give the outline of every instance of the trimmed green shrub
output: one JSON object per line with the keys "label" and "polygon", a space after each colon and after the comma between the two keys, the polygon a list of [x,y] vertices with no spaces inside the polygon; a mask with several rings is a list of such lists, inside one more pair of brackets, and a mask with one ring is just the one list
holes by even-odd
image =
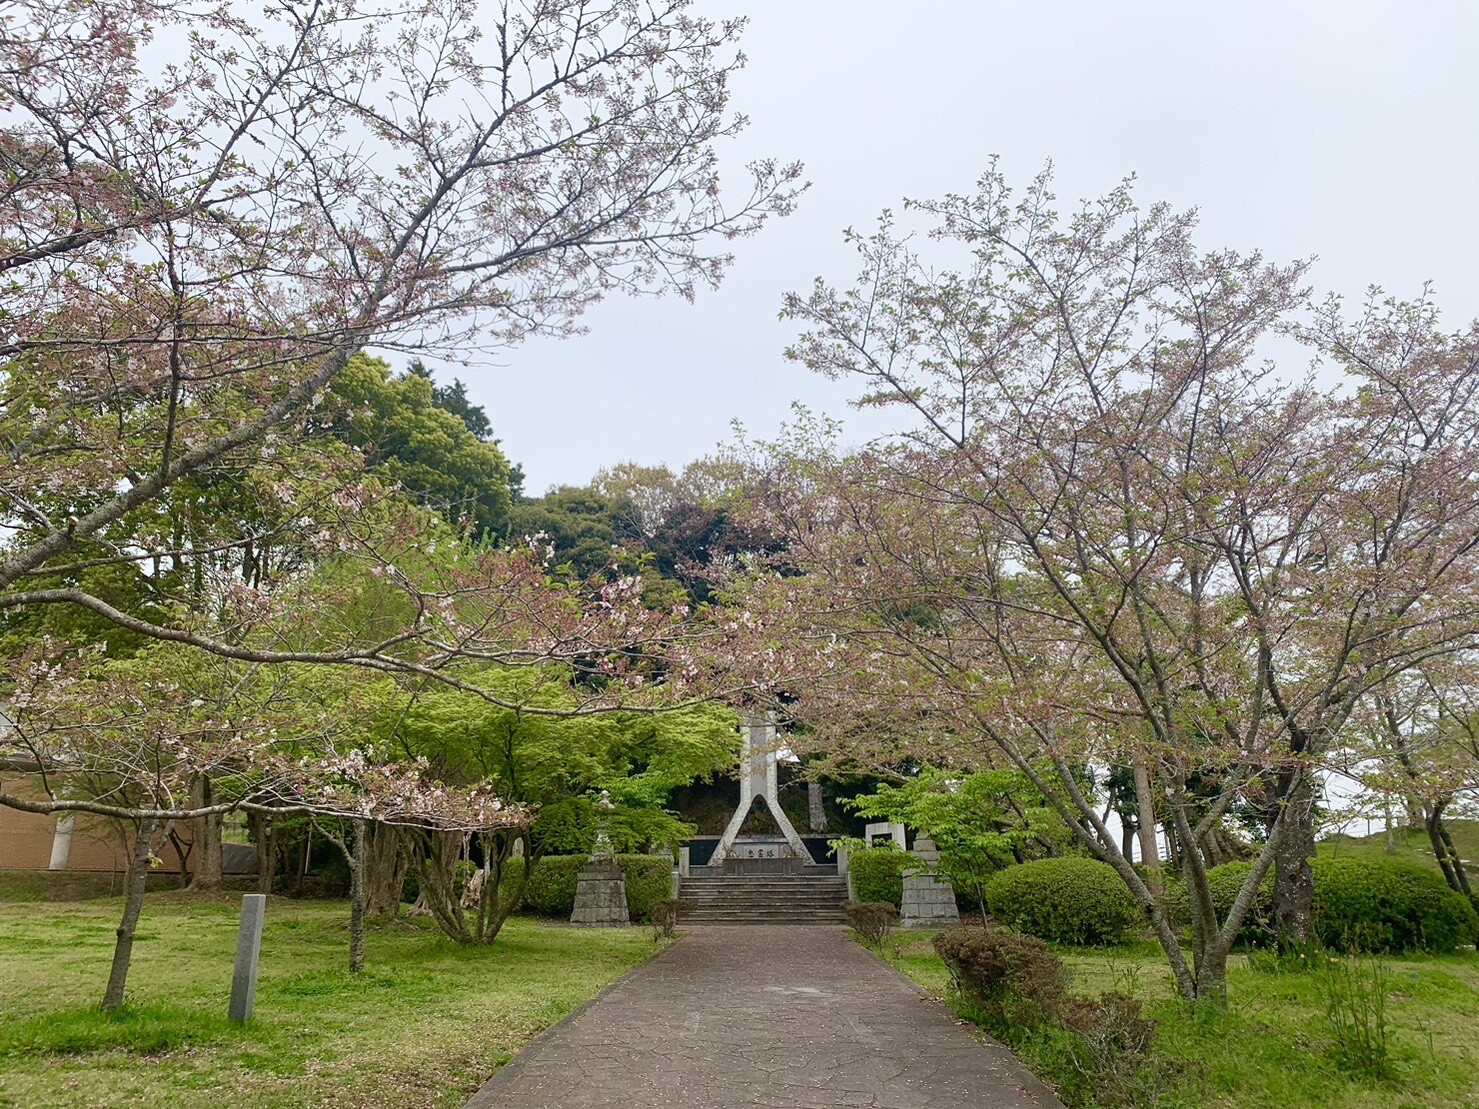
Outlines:
{"label": "trimmed green shrub", "polygon": [[903,871],[910,866],[919,864],[910,854],[892,846],[861,849],[849,855],[848,864],[855,898],[860,903],[888,903],[899,909],[902,902]]}
{"label": "trimmed green shrub", "polygon": [[1110,866],[1087,858],[1052,858],[1020,864],[1003,870],[987,884],[985,894],[990,913],[1001,923],[1046,941],[1077,945],[1097,945],[1123,942],[1143,920],[1143,913],[1121,879]]}
{"label": "trimmed green shrub", "polygon": [[[573,909],[578,876],[588,859],[586,855],[553,855],[542,857],[535,866],[525,887],[523,904],[527,910],[543,916],[568,918]],[[644,919],[655,904],[672,898],[672,861],[669,855],[617,855],[616,860],[624,872],[629,913],[634,920]]]}
{"label": "trimmed green shrub", "polygon": [[[1207,876],[1219,925],[1225,922],[1238,895],[1252,868],[1250,862],[1231,862],[1209,869]],[[1267,942],[1273,934],[1272,922],[1274,877],[1270,867],[1239,932],[1238,943],[1253,946]],[[1180,927],[1189,927],[1192,920],[1190,891],[1183,880],[1167,880],[1163,901],[1171,920]]]}
{"label": "trimmed green shrub", "polygon": [[850,902],[845,902],[844,909],[848,923],[869,946],[881,948],[898,919],[899,911],[893,905],[883,902]]}
{"label": "trimmed green shrub", "polygon": [[1446,952],[1479,939],[1479,918],[1466,897],[1450,889],[1439,874],[1417,865],[1394,860],[1377,862],[1354,859],[1317,859],[1312,862],[1314,881],[1314,924],[1319,940],[1331,949],[1382,952],[1412,951]]}

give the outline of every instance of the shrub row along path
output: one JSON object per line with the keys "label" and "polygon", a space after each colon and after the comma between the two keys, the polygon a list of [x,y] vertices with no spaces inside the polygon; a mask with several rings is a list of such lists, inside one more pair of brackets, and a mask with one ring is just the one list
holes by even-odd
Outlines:
{"label": "shrub row along path", "polygon": [[467,1109],[547,1109],[615,1106],[690,1109],[868,1107],[875,1109],[1059,1109],[1061,1103],[998,1043],[983,1041],[891,968],[857,945],[841,927],[693,927],[674,946],[637,970],[525,1049],[470,1101]]}

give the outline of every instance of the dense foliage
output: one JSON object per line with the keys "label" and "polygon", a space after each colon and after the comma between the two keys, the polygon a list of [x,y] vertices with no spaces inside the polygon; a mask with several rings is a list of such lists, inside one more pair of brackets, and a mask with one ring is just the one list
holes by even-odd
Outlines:
{"label": "dense foliage", "polygon": [[1056,858],[1035,861],[1008,868],[992,879],[985,888],[988,908],[996,920],[1017,930],[1052,942],[1086,945],[1111,944],[1123,941],[1145,918],[1121,880],[1108,865],[1084,858]]}
{"label": "dense foliage", "polygon": [[954,774],[928,767],[899,784],[881,784],[874,790],[844,801],[843,806],[868,819],[896,821],[931,837],[940,853],[937,870],[955,886],[958,895],[971,904],[980,904],[984,887],[994,873],[1016,863],[1073,850],[1074,837],[1031,780],[1017,770],[1006,769]]}
{"label": "dense foliage", "polygon": [[[488,427],[486,411],[469,403],[461,390],[440,392],[430,378],[414,372],[394,376],[386,362],[359,354],[351,358],[332,386],[331,395],[335,402],[331,431],[364,454],[366,466],[402,488],[420,503],[436,510],[454,527],[465,527],[480,538],[503,538],[507,533],[512,500],[511,467],[491,435],[481,437],[471,429]],[[444,404],[458,407],[451,412]]]}
{"label": "dense foliage", "polygon": [[890,845],[858,849],[849,853],[849,868],[853,891],[857,901],[867,903],[885,903],[901,908],[904,870],[919,863],[910,854]]}
{"label": "dense foliage", "polygon": [[1437,872],[1399,861],[1374,862],[1354,859],[1318,859],[1313,863],[1315,922],[1318,937],[1328,948],[1384,952],[1415,951],[1446,952],[1479,940],[1479,918],[1466,898],[1449,888]]}

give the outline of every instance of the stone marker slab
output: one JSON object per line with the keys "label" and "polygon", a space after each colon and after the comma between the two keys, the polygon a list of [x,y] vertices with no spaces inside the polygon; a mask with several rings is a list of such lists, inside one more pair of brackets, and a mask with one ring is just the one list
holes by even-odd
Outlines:
{"label": "stone marker slab", "polygon": [[243,900],[229,1010],[229,1020],[243,1024],[250,1019],[253,1010],[266,898],[264,894],[243,894]]}

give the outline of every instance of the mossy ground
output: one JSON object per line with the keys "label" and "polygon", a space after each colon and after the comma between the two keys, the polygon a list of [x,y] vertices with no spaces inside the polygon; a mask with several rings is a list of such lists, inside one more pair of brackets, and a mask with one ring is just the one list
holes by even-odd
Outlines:
{"label": "mossy ground", "polygon": [[239,913],[239,895],[149,894],[139,928],[125,1011],[111,1018],[97,1011],[122,903],[116,898],[70,901],[9,900],[0,888],[0,1106],[376,1106],[458,1106],[524,1043],[657,950],[649,929],[585,930],[515,918],[491,948],[460,948],[422,921],[400,920],[373,923],[367,941],[367,969],[356,977],[347,972],[347,907],[343,902],[269,900],[254,1021],[242,1028],[225,1021]]}

